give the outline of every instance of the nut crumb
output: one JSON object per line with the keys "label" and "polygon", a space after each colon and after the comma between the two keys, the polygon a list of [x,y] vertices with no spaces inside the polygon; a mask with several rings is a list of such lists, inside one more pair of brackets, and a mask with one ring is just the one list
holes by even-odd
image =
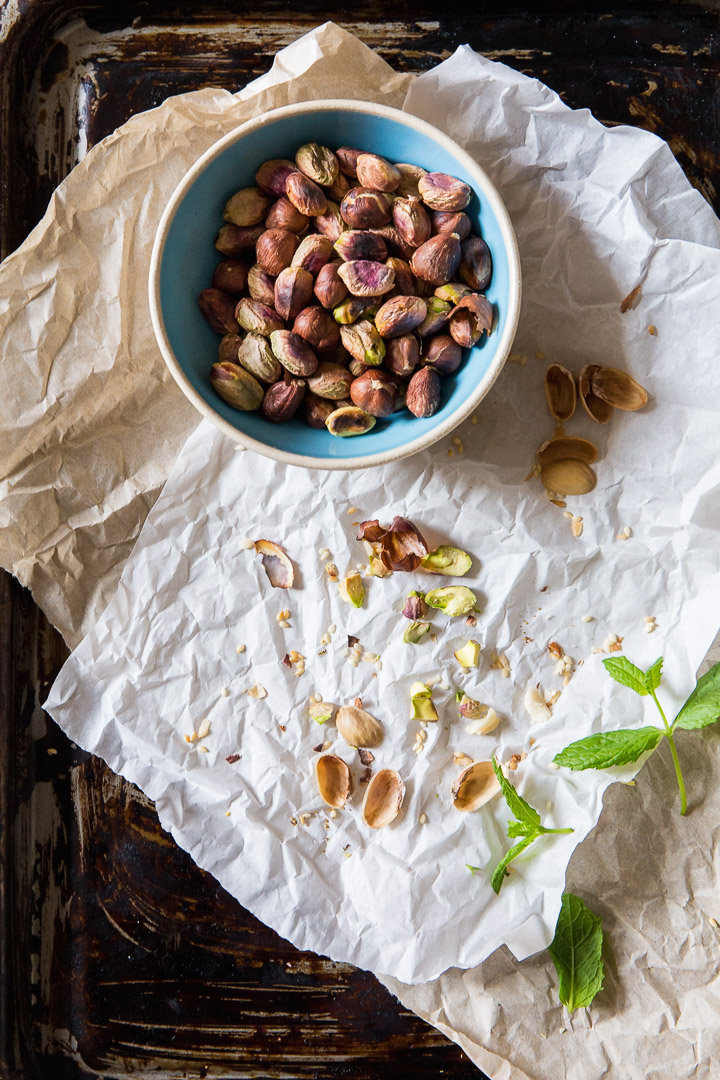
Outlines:
{"label": "nut crumb", "polygon": [[226,810],[225,816],[229,817],[231,816],[231,812],[229,809],[227,812]]}
{"label": "nut crumb", "polygon": [[545,360],[545,355],[544,353],[540,351],[536,351],[535,354],[535,358],[541,361]]}
{"label": "nut crumb", "polygon": [[319,558],[324,561],[330,558],[330,550],[327,548],[322,548],[319,552]]}
{"label": "nut crumb", "polygon": [[358,512],[358,508],[354,506],[351,506],[347,511],[347,515],[352,515]]}
{"label": "nut crumb", "polygon": [[298,823],[296,818],[295,817],[291,817],[290,819],[290,823],[294,826],[297,826]]}
{"label": "nut crumb", "polygon": [[226,698],[230,696],[230,690],[226,687],[224,687],[221,692],[222,698]]}
{"label": "nut crumb", "polygon": [[198,747],[198,751],[202,753],[209,753],[209,749],[205,746],[203,745],[199,745]]}
{"label": "nut crumb", "polygon": [[325,563],[325,572],[328,578],[332,581],[338,581],[338,570],[337,566],[333,563]]}
{"label": "nut crumb", "polygon": [[654,616],[649,616],[644,619],[643,628],[644,632],[648,634],[654,632],[657,628],[657,622]]}
{"label": "nut crumb", "polygon": [[546,811],[550,812],[551,811],[552,811],[554,805],[552,801],[548,800],[546,803]]}
{"label": "nut crumb", "polygon": [[420,815],[419,819],[419,823],[422,825],[426,824],[428,819],[427,820],[427,815],[424,813]]}
{"label": "nut crumb", "polygon": [[247,691],[248,696],[257,699],[263,699],[267,697],[267,691],[261,683],[257,683]]}
{"label": "nut crumb", "polygon": [[477,414],[473,414],[472,418],[471,419],[471,424],[475,425],[478,423],[478,419]]}
{"label": "nut crumb", "polygon": [[58,752],[56,748],[50,747],[48,748],[47,749],[47,754],[51,756],[56,756]]}
{"label": "nut crumb", "polygon": [[708,916],[708,921],[712,926],[717,928],[720,925],[715,917],[711,916],[709,918]]}
{"label": "nut crumb", "polygon": [[238,644],[236,648],[236,652],[237,654],[241,654],[245,652],[246,650],[246,645],[244,644]]}
{"label": "nut crumb", "polygon": [[197,738],[203,738],[207,736],[210,732],[211,728],[211,723],[209,719],[205,718],[201,724],[197,731]]}
{"label": "nut crumb", "polygon": [[655,325],[654,324],[650,324],[647,328],[648,331],[651,336],[656,336],[657,334],[657,329]]}
{"label": "nut crumb", "polygon": [[333,819],[337,817],[337,810],[335,809],[331,809],[329,813],[329,817]]}
{"label": "nut crumb", "polygon": [[474,759],[463,753],[459,753],[455,753],[453,758],[454,764],[464,768],[472,764]]}
{"label": "nut crumb", "polygon": [[248,538],[243,538],[239,540],[238,545],[240,550],[249,550],[254,548],[254,541]]}
{"label": "nut crumb", "polygon": [[454,452],[452,448],[449,448],[447,452],[447,456],[449,457],[453,457],[454,456]]}
{"label": "nut crumb", "polygon": [[571,530],[573,537],[579,538],[583,532],[583,518],[578,515],[574,515],[571,522]]}
{"label": "nut crumb", "polygon": [[633,532],[630,527],[626,525],[618,532],[616,538],[619,540],[627,540],[633,536]]}
{"label": "nut crumb", "polygon": [[551,641],[547,646],[548,652],[552,658],[557,660],[561,660],[563,656],[563,650],[559,644],[559,643],[555,641]]}
{"label": "nut crumb", "polygon": [[581,617],[581,621],[585,623],[588,623],[593,621],[593,616],[589,614],[586,614]]}

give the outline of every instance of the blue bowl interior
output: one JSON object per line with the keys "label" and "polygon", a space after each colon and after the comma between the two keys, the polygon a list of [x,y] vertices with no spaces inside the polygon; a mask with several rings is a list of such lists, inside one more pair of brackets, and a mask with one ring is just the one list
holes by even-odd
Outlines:
{"label": "blue bowl interior", "polygon": [[272,158],[293,158],[298,146],[313,140],[329,146],[353,145],[381,154],[390,160],[414,163],[426,169],[451,173],[473,185],[473,180],[454,155],[427,136],[394,119],[348,111],[321,110],[311,113],[283,117],[249,134],[228,147],[198,175],[180,203],[168,231],[160,269],[160,299],[167,335],[181,368],[199,395],[224,419],[244,434],[285,452],[329,459],[363,457],[394,450],[425,434],[447,419],[475,388],[493,361],[507,317],[510,288],[508,259],[497,218],[492,209],[476,196],[467,210],[475,229],[483,235],[493,255],[494,274],[487,295],[497,309],[497,329],[472,350],[456,374],[442,377],[443,392],[440,410],[432,417],[419,420],[406,411],[378,421],[371,432],[359,438],[340,439],[296,419],[282,425],[271,424],[258,413],[242,413],[230,407],[213,392],[209,380],[210,365],[216,361],[219,337],[201,316],[196,299],[201,291],[210,286],[214,267],[221,257],[214,245],[227,198],[240,189],[254,184],[254,174],[261,163]]}

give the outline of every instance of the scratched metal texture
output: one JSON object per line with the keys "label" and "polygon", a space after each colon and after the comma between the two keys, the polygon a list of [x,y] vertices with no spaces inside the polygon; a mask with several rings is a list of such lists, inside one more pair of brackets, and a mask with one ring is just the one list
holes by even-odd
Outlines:
{"label": "scratched metal texture", "polygon": [[[5,1080],[71,1080],[88,1076],[150,1078],[202,1077],[373,1080],[382,1076],[475,1078],[480,1074],[456,1046],[402,1008],[370,974],[299,952],[250,916],[161,831],[151,802],[65,738],[39,706],[67,653],[59,637],[18,583],[0,576],[0,1076]],[[52,191],[87,150],[132,115],[176,94],[210,84],[236,89],[267,69],[276,50],[329,18],[353,31],[399,70],[426,71],[464,42],[550,84],[573,107],[589,107],[605,124],[635,123],[666,138],[691,181],[717,209],[720,174],[720,17],[717,3],[525,4],[369,3],[353,8],[300,0],[291,11],[276,2],[179,6],[162,2],[75,3],[63,0],[0,0],[0,254],[12,252],[43,214]]]}

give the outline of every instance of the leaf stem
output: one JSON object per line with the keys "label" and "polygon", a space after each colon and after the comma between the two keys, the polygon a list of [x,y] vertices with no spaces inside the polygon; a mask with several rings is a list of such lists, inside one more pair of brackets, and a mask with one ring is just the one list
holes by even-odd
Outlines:
{"label": "leaf stem", "polygon": [[549,828],[543,828],[543,833],[564,834],[568,834],[574,832],[574,828],[557,828],[553,829]]}
{"label": "leaf stem", "polygon": [[662,719],[665,730],[665,734],[668,739],[676,775],[681,801],[680,813],[682,817],[687,814],[687,802],[686,789],[674,738],[673,732],[670,726],[660,703],[654,690],[651,690],[651,695],[657,707]]}

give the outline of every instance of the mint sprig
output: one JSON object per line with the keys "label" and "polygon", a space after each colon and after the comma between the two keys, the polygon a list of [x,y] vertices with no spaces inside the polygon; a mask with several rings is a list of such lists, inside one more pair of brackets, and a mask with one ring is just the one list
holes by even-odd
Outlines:
{"label": "mint sprig", "polygon": [[591,912],[580,898],[570,893],[564,893],[554,938],[549,950],[559,978],[559,997],[572,1013],[575,1009],[588,1006],[602,987],[604,975],[602,955],[603,935],[600,917]]}

